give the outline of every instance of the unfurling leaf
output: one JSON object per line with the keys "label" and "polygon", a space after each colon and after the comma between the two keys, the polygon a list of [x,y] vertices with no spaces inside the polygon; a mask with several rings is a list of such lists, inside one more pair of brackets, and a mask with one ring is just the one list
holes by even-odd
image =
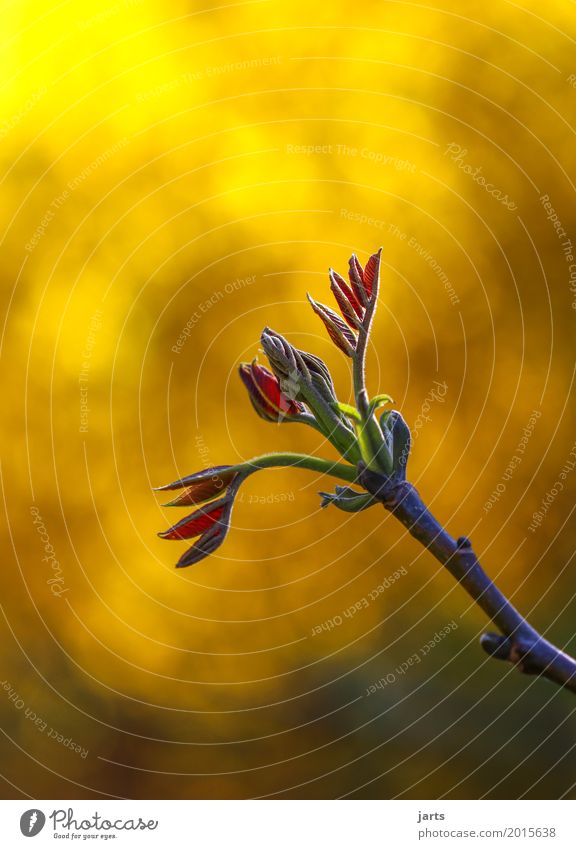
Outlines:
{"label": "unfurling leaf", "polygon": [[331,289],[337,302],[343,316],[347,323],[355,330],[360,327],[364,313],[364,309],[357,299],[354,293],[342,277],[332,269],[328,269],[331,282]]}
{"label": "unfurling leaf", "polygon": [[336,486],[334,494],[322,492],[318,493],[322,496],[321,508],[332,505],[343,511],[353,513],[359,512],[368,508],[378,503],[371,495],[365,492],[359,492],[349,487]]}
{"label": "unfurling leaf", "polygon": [[165,531],[158,534],[162,539],[173,540],[189,539],[199,537],[192,547],[185,552],[176,564],[178,569],[198,562],[212,553],[224,542],[230,526],[230,522],[234,500],[240,485],[249,472],[237,473],[235,479],[224,496],[199,509],[192,514],[184,518]]}
{"label": "unfurling leaf", "polygon": [[411,448],[411,435],[410,430],[406,422],[400,413],[395,410],[384,412],[380,419],[380,424],[383,432],[389,434],[392,451],[392,473],[403,479],[406,479],[406,469]]}
{"label": "unfurling leaf", "polygon": [[323,304],[316,302],[308,293],[307,297],[315,313],[320,317],[324,324],[332,341],[342,351],[348,356],[352,357],[357,345],[357,339],[355,335],[345,322],[332,310]]}
{"label": "unfurling leaf", "polygon": [[200,535],[211,528],[220,521],[223,515],[227,500],[223,499],[212,503],[209,506],[201,508],[183,519],[165,531],[157,533],[160,538],[171,540],[179,540],[192,538]]}
{"label": "unfurling leaf", "polygon": [[153,488],[156,491],[163,491],[181,489],[202,484],[208,484],[212,481],[215,487],[214,495],[218,494],[230,485],[236,474],[235,467],[228,465],[216,466],[197,472],[166,485]]}
{"label": "unfurling leaf", "polygon": [[364,270],[363,277],[363,284],[369,301],[372,297],[372,294],[375,287],[375,281],[377,282],[379,275],[382,248],[377,253],[372,255],[369,259]]}
{"label": "unfurling leaf", "polygon": [[359,302],[365,307],[369,304],[369,299],[365,290],[363,280],[363,270],[355,254],[353,254],[349,261],[349,279],[353,290]]}
{"label": "unfurling leaf", "polygon": [[328,368],[321,359],[307,352],[296,349],[282,336],[269,328],[265,328],[261,336],[262,347],[283,390],[291,386],[295,397],[304,402],[312,414],[319,428],[325,435],[349,461],[356,462],[360,455],[355,451],[356,445],[354,434],[344,417],[338,411],[335,390]]}

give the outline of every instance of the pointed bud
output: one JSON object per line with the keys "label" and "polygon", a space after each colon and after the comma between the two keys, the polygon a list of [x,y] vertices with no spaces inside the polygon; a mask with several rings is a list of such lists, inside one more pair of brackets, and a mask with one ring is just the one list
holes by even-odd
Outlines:
{"label": "pointed bud", "polygon": [[369,259],[364,270],[363,277],[363,285],[368,299],[372,300],[372,295],[377,293],[382,249],[381,247],[377,253],[373,254]]}
{"label": "pointed bud", "polygon": [[219,515],[202,533],[198,540],[180,558],[176,564],[176,568],[183,568],[197,563],[207,557],[219,548],[225,540],[230,528],[230,522],[233,505],[233,497],[227,499],[222,511]]}
{"label": "pointed bud", "polygon": [[271,368],[278,379],[288,378],[296,372],[298,372],[298,364],[293,346],[279,334],[267,327],[261,333],[261,341],[262,347],[269,361]]}
{"label": "pointed bud", "polygon": [[214,494],[214,496],[230,485],[236,474],[234,467],[229,465],[222,465],[209,468],[195,473],[163,486],[152,488],[156,491],[161,491],[181,489],[185,487],[192,487],[197,485],[213,483],[217,490]]}
{"label": "pointed bud", "polygon": [[334,389],[330,374],[327,367],[320,358],[306,352],[298,350],[279,334],[269,328],[265,328],[261,337],[262,346],[266,355],[283,391],[291,397],[303,398],[310,407],[312,403],[307,390],[315,388],[321,390],[321,394],[333,396]]}
{"label": "pointed bud", "polygon": [[363,306],[367,306],[369,302],[369,299],[364,288],[363,278],[364,274],[364,271],[355,254],[353,254],[349,261],[349,277],[351,285],[357,299]]}
{"label": "pointed bud", "polygon": [[237,474],[224,497],[200,508],[165,531],[158,534],[162,539],[175,540],[187,539],[198,537],[194,545],[185,552],[176,564],[178,569],[198,562],[214,552],[224,541],[229,529],[234,500],[240,485],[246,476],[245,472]]}
{"label": "pointed bud", "polygon": [[358,301],[353,291],[339,274],[332,269],[328,269],[331,282],[331,289],[345,320],[353,329],[357,329],[361,324],[364,313],[364,309]]}
{"label": "pointed bud", "polygon": [[229,525],[220,522],[201,536],[197,542],[182,555],[176,564],[176,568],[183,568],[197,563],[209,556],[221,546],[225,539],[229,529]]}
{"label": "pointed bud", "polygon": [[327,366],[319,357],[308,352],[300,350],[296,350],[299,361],[307,374],[307,378],[311,381],[312,385],[316,385],[317,380],[321,380],[335,400],[335,391],[331,375]]}
{"label": "pointed bud", "polygon": [[308,293],[307,297],[314,311],[322,320],[327,330],[330,337],[336,346],[348,356],[352,356],[356,348],[357,341],[356,337],[345,322],[333,311],[328,307],[313,300]]}
{"label": "pointed bud", "polygon": [[242,363],[239,368],[240,376],[248,391],[251,402],[258,415],[268,421],[277,422],[283,419],[296,416],[304,411],[303,405],[287,396],[282,390],[278,378],[269,370],[254,361],[250,364]]}
{"label": "pointed bud", "polygon": [[165,507],[176,507],[198,505],[208,501],[224,493],[228,485],[217,475],[207,481],[196,483],[186,488],[174,499],[162,505]]}
{"label": "pointed bud", "polygon": [[344,418],[337,409],[334,386],[328,369],[321,359],[313,355],[295,348],[285,338],[266,327],[261,336],[262,346],[269,360],[272,369],[279,381],[282,389],[292,387],[295,397],[304,401],[323,433],[338,449],[342,455],[350,459],[349,451],[356,457],[356,441],[353,432]]}

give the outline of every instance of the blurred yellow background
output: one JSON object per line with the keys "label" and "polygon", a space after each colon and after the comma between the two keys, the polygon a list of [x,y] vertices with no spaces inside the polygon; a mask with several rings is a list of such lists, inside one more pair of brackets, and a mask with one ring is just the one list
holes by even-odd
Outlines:
{"label": "blurred yellow background", "polygon": [[[394,519],[378,507],[356,516],[319,508],[318,491],[334,483],[299,470],[266,471],[246,481],[227,541],[214,557],[186,570],[172,568],[185,546],[155,537],[185,513],[164,508],[151,488],[208,465],[235,462],[274,449],[337,456],[312,430],[258,420],[237,375],[238,364],[258,354],[260,330],[267,324],[329,363],[342,401],[350,399],[349,368],[306,303],[306,291],[329,305],[328,265],[343,273],[353,250],[362,260],[384,245],[381,300],[369,360],[369,390],[390,393],[416,434],[409,476],[453,535],[470,535],[487,570],[532,622],[557,643],[575,651],[573,507],[575,489],[573,392],[576,273],[571,276],[570,239],[576,241],[575,170],[576,23],[569,3],[364,3],[238,2],[219,6],[149,0],[47,4],[22,0],[3,9],[0,143],[2,180],[0,273],[6,318],[2,336],[4,550],[0,755],[4,796],[179,798],[440,798],[574,797],[574,702],[570,695],[488,659],[477,645],[486,619]],[[425,656],[419,651],[453,621],[455,625]],[[387,675],[395,680],[368,696],[370,685]],[[343,612],[372,594],[375,598],[348,617]]]}

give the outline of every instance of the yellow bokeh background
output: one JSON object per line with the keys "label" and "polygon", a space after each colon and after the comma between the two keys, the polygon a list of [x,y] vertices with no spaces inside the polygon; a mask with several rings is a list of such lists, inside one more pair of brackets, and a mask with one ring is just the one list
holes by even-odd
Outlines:
{"label": "yellow bokeh background", "polygon": [[[389,392],[416,434],[409,475],[450,533],[470,535],[488,571],[531,621],[557,643],[574,651],[573,507],[576,476],[570,468],[536,528],[529,527],[574,452],[574,330],[576,294],[567,244],[575,240],[575,21],[569,3],[380,3],[238,2],[220,6],[146,0],[44,4],[22,1],[3,10],[1,108],[3,357],[3,654],[0,687],[2,787],[5,797],[276,798],[439,798],[574,797],[576,776],[569,766],[576,727],[571,696],[486,658],[477,644],[486,619],[397,522],[378,507],[356,516],[319,508],[318,492],[335,483],[300,470],[265,471],[246,481],[227,541],[214,557],[184,571],[172,568],[184,547],[155,535],[184,514],[164,507],[152,487],[209,465],[239,461],[267,451],[303,451],[336,458],[315,432],[297,425],[269,425],[255,416],[237,375],[238,364],[258,354],[260,330],[267,324],[328,362],[342,401],[350,401],[349,367],[307,305],[306,292],[330,304],[327,268],[344,271],[353,250],[364,260],[383,245],[381,300],[368,361],[370,392]],[[396,670],[452,620],[458,628],[377,694],[365,695],[371,684]],[[401,576],[352,617],[342,614],[400,569]],[[34,723],[33,714],[72,743],[66,746]],[[518,464],[507,472],[527,427],[530,434]],[[58,562],[60,583],[44,555],[48,543]],[[314,634],[336,616],[343,623]],[[565,235],[553,229],[552,208]]]}

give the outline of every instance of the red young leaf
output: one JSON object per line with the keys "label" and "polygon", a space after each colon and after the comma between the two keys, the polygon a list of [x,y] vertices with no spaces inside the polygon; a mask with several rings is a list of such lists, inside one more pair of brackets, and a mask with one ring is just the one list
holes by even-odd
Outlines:
{"label": "red young leaf", "polygon": [[241,378],[247,389],[252,403],[257,413],[266,420],[276,422],[286,416],[296,416],[304,410],[303,405],[299,402],[288,398],[282,391],[277,377],[265,367],[254,362],[250,364],[242,363],[239,369]]}
{"label": "red young leaf", "polygon": [[381,248],[377,253],[372,255],[369,259],[364,270],[363,281],[366,292],[369,298],[371,298],[374,286],[374,283],[376,276],[379,272],[381,252]]}
{"label": "red young leaf", "polygon": [[331,281],[331,289],[345,320],[353,329],[357,329],[365,311],[360,305],[351,289],[338,273],[330,269],[329,273]]}
{"label": "red young leaf", "polygon": [[351,288],[341,275],[331,269],[330,274],[333,284],[334,282],[344,295],[354,310],[358,318],[362,319],[364,313],[364,309]]}
{"label": "red young leaf", "polygon": [[353,254],[349,261],[349,277],[352,288],[359,302],[365,306],[367,306],[369,300],[364,289],[364,285],[363,281],[364,271],[355,254]]}
{"label": "red young leaf", "polygon": [[199,535],[209,530],[219,522],[226,506],[226,499],[222,499],[206,508],[201,508],[189,516],[181,520],[176,524],[167,530],[158,534],[160,538],[173,540],[188,539]]}
{"label": "red young leaf", "polygon": [[212,554],[224,541],[229,529],[229,524],[223,522],[209,530],[198,539],[180,558],[176,564],[176,568],[183,568],[197,563]]}
{"label": "red young leaf", "polygon": [[357,340],[355,335],[344,321],[335,312],[325,305],[315,302],[308,293],[308,298],[314,311],[322,320],[334,344],[348,356],[351,356],[356,348]]}
{"label": "red young leaf", "polygon": [[223,483],[226,488],[231,482],[236,474],[233,466],[226,465],[212,467],[192,474],[166,485],[154,488],[155,491],[162,491],[180,489],[189,486],[206,482],[217,479]]}
{"label": "red young leaf", "polygon": [[206,481],[202,481],[186,488],[174,499],[162,506],[188,506],[202,503],[208,501],[218,495],[222,495],[235,476],[226,482],[218,474],[214,474],[213,477]]}

